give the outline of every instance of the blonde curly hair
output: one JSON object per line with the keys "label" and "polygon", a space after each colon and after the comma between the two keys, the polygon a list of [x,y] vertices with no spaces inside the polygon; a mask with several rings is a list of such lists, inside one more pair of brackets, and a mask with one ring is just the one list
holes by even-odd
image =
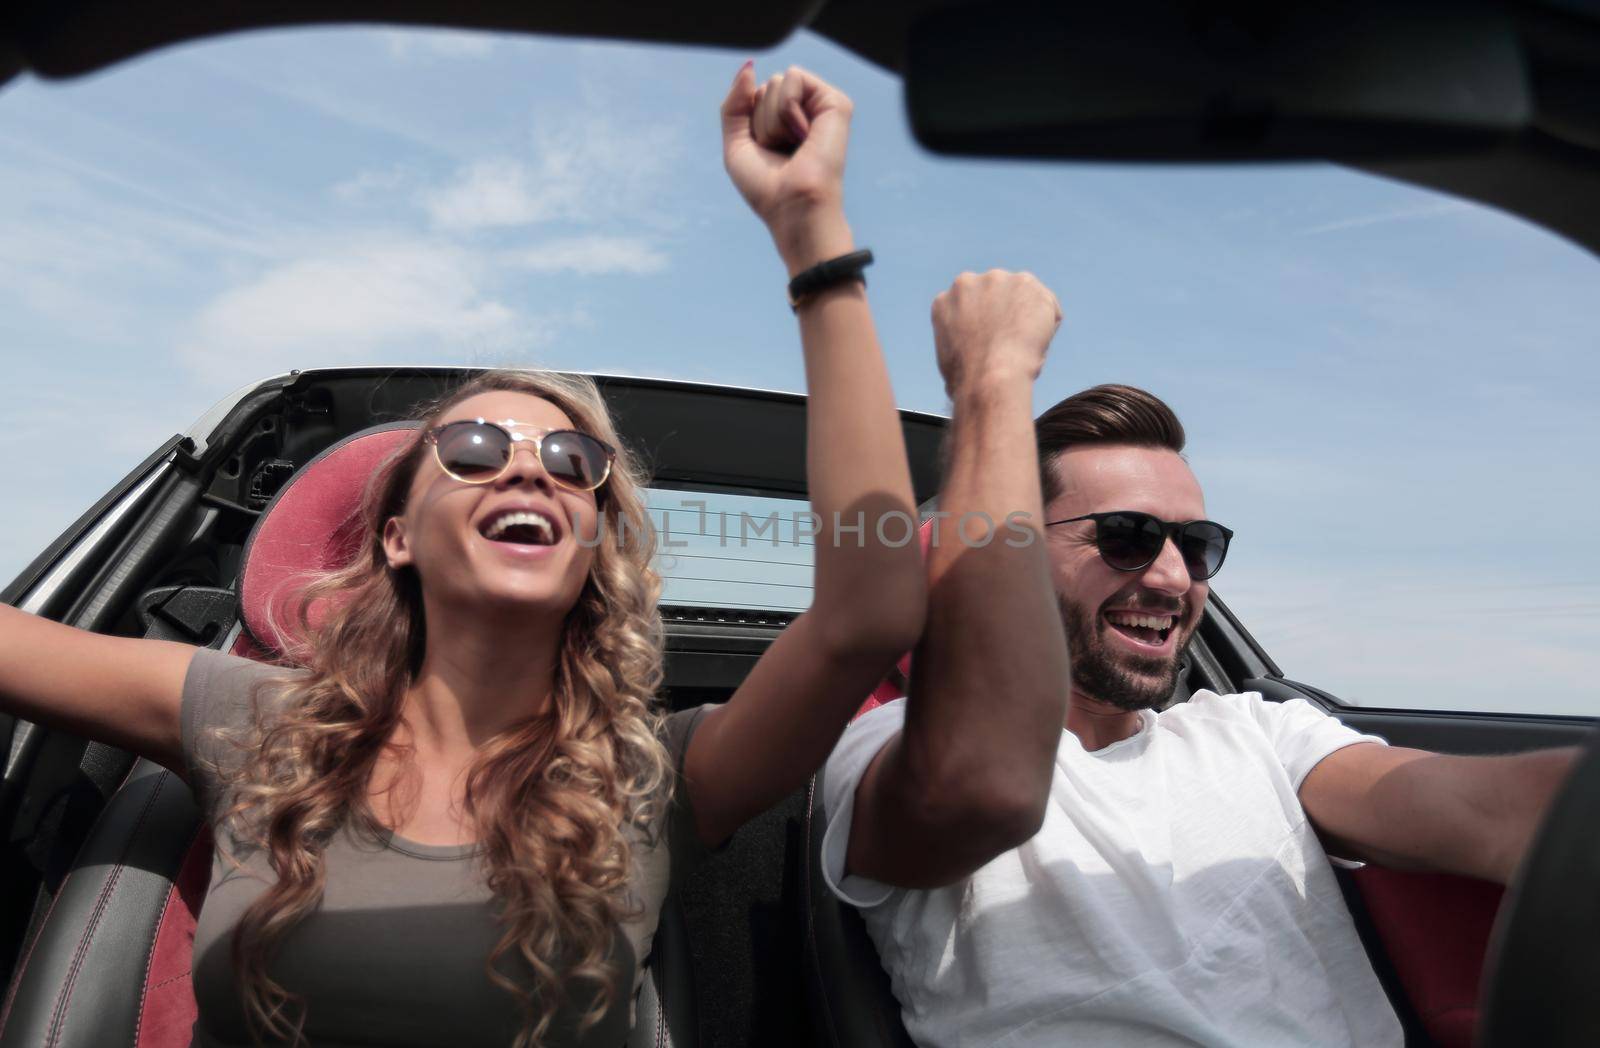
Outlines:
{"label": "blonde curly hair", "polygon": [[[655,538],[644,504],[640,468],[622,447],[598,390],[588,378],[546,372],[490,371],[468,382],[425,414],[422,427],[377,473],[361,499],[365,543],[348,566],[312,581],[295,602],[292,649],[284,657],[307,672],[267,682],[256,708],[274,710],[248,737],[232,740],[244,751],[236,773],[226,777],[234,800],[224,819],[233,837],[263,851],[277,878],[245,912],[233,935],[233,958],[256,1033],[303,1042],[304,1003],[268,975],[269,961],[289,931],[319,905],[324,884],[323,850],[331,835],[347,823],[375,831],[380,827],[367,795],[377,760],[400,724],[403,698],[421,666],[427,635],[419,577],[413,568],[389,568],[381,540],[385,521],[401,513],[425,447],[421,438],[430,424],[463,400],[488,391],[511,391],[543,398],[563,410],[576,427],[620,449],[612,472],[597,496],[604,529],[581,595],[565,619],[550,706],[484,744],[466,778],[466,816],[480,838],[480,859],[504,930],[487,962],[489,978],[517,997],[525,1017],[517,1048],[539,1045],[562,1001],[588,1002],[579,1029],[592,1028],[625,992],[610,961],[616,925],[639,910],[627,892],[632,855],[626,829],[658,827],[671,789],[671,772],[653,699],[663,678],[658,576],[651,567]],[[496,966],[508,953],[521,957],[533,974],[533,985],[520,985]]]}

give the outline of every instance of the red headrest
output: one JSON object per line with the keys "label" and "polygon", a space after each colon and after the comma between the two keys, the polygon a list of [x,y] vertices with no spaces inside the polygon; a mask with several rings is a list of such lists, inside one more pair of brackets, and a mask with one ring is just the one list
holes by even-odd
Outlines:
{"label": "red headrest", "polygon": [[[898,675],[892,674],[881,681],[858,710],[855,716],[859,717],[872,709],[902,697],[906,694],[906,685],[909,680],[911,669],[911,653],[907,652],[898,662],[896,668]],[[920,546],[925,560],[929,549],[933,528],[938,518],[930,518],[921,525],[919,532]]]}
{"label": "red headrest", "polygon": [[269,655],[282,655],[287,645],[281,631],[293,621],[295,597],[316,574],[345,567],[363,545],[358,508],[366,487],[381,465],[407,442],[420,424],[412,420],[369,428],[332,445],[297,471],[267,505],[245,545],[240,585],[241,618],[252,640]]}

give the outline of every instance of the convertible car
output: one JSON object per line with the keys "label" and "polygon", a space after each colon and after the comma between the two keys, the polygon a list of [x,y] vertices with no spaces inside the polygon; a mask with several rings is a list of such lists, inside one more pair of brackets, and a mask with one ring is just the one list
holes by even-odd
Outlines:
{"label": "convertible car", "polygon": [[[761,48],[806,25],[906,78],[909,119],[925,144],[955,154],[1162,160],[1323,157],[1496,204],[1600,250],[1600,21],[1581,4],[1361,3],[1305,13],[1260,4],[1153,2],[1081,11],[1055,5],[923,3],[916,0],[689,4],[395,3],[385,0],[205,5],[24,0],[0,18],[0,75],[77,76],[175,41],[257,26],[315,22],[384,21]],[[1,601],[90,630],[168,638],[265,657],[274,654],[263,611],[275,578],[335,562],[363,469],[412,407],[466,376],[460,369],[369,368],[297,372],[255,383],[161,445],[0,591]],[[187,951],[207,866],[192,798],[170,773],[103,745],[1,716],[0,966],[7,978],[0,1046],[185,1045],[193,1018]],[[626,440],[650,463],[656,522],[678,540],[661,557],[668,656],[665,701],[676,708],[726,697],[781,627],[806,604],[807,550],[780,522],[804,504],[804,400],[798,396],[678,382],[597,376]],[[1600,1013],[1589,1004],[1600,969],[1600,759],[1590,754],[1554,806],[1518,882],[1510,888],[1376,868],[1340,872],[1357,926],[1413,1045],[1600,1044]],[[804,791],[740,831],[723,854],[674,891],[652,956],[633,1044],[904,1046],[897,1008],[857,916],[836,904],[817,878],[822,811]],[[1422,712],[1349,706],[1313,684],[1290,680],[1214,593],[1172,703],[1201,688],[1303,698],[1395,743],[1468,754],[1590,742],[1588,718]],[[943,418],[903,415],[918,499],[934,498]],[[703,523],[779,517],[777,536],[727,544]]]}

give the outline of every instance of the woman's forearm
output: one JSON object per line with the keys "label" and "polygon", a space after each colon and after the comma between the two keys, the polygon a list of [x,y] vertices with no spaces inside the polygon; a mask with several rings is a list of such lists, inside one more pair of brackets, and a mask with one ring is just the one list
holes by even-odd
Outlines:
{"label": "woman's forearm", "polygon": [[[916,508],[899,416],[863,285],[853,280],[810,297],[797,311],[809,393],[807,471],[812,510],[817,516],[813,610],[831,626],[825,632],[832,642],[857,650],[882,650],[894,655],[910,647],[920,631],[925,603],[924,575],[916,540]],[[820,261],[846,254],[856,248],[841,210],[827,206],[808,219],[800,231],[773,231],[791,276]]]}

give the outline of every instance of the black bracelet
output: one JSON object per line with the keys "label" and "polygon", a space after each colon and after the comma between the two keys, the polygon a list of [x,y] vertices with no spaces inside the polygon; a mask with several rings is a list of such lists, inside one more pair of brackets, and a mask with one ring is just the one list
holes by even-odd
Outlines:
{"label": "black bracelet", "polygon": [[848,282],[858,281],[864,286],[866,282],[863,270],[874,261],[871,250],[863,249],[817,263],[798,274],[788,283],[788,298],[792,309],[796,311],[811,297],[823,291]]}

